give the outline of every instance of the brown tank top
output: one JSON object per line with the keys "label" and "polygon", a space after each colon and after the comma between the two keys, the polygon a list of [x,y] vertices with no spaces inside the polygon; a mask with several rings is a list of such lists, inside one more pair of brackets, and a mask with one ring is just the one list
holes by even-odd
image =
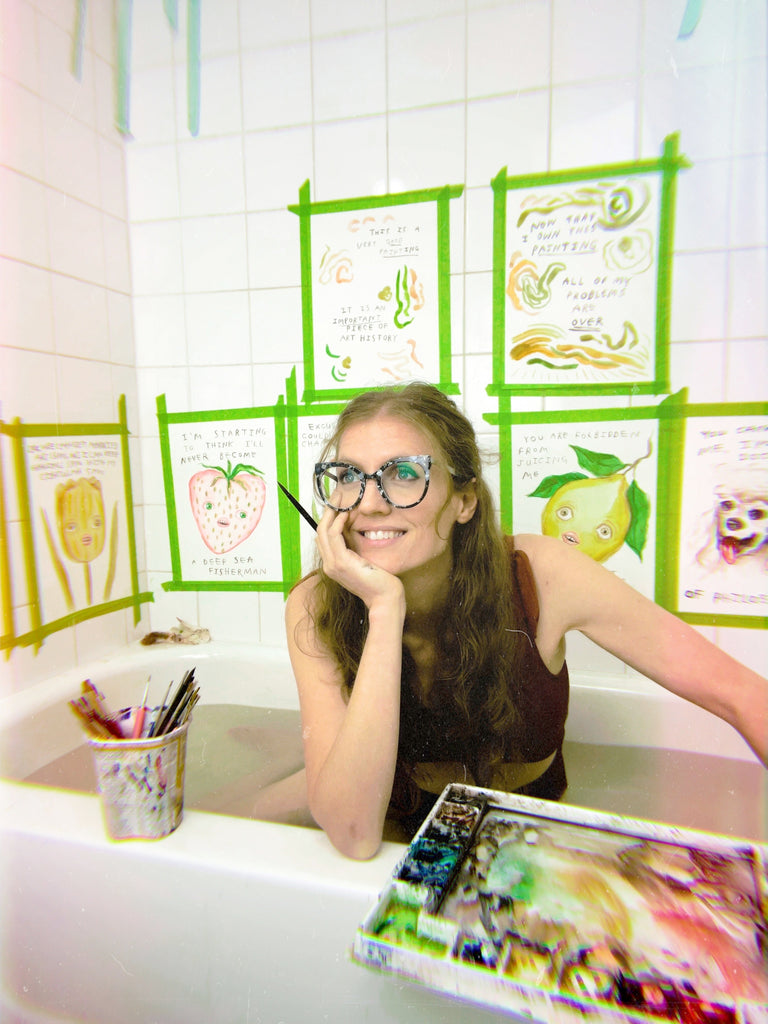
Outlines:
{"label": "brown tank top", "polygon": [[[562,750],[569,695],[569,678],[566,664],[557,674],[551,673],[542,660],[535,643],[539,614],[538,598],[530,562],[524,553],[515,549],[513,539],[506,538],[513,584],[513,612],[511,619],[527,636],[520,675],[514,682],[518,722],[514,737],[510,737],[510,749],[515,751],[515,763],[503,767],[490,784],[501,789],[554,800],[560,799],[567,786]],[[479,741],[465,734],[457,736],[454,714],[449,707],[426,707],[412,687],[404,683],[401,693],[400,727],[397,768],[388,814],[415,831],[448,781],[475,783],[470,766],[474,760],[470,745]]]}

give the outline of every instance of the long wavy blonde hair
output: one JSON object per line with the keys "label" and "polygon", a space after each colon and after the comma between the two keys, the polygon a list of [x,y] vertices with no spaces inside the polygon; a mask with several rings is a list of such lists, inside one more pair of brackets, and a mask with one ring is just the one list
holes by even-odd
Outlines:
{"label": "long wavy blonde hair", "polygon": [[[326,444],[319,461],[335,456],[342,435],[352,425],[385,414],[415,425],[433,442],[432,458],[444,459],[453,471],[453,485],[458,489],[474,479],[478,504],[469,522],[453,526],[450,598],[438,630],[440,643],[430,701],[451,704],[457,728],[477,737],[482,730],[484,751],[475,769],[481,775],[509,754],[508,738],[515,721],[514,680],[520,663],[521,643],[528,641],[514,630],[509,557],[488,486],[482,477],[482,465],[475,430],[453,401],[431,384],[415,382],[370,390],[354,398],[340,414],[335,431]],[[316,637],[338,663],[347,690],[353,687],[368,627],[367,610],[361,600],[326,575],[319,564],[312,602],[312,617]],[[404,648],[403,677],[414,668]]]}

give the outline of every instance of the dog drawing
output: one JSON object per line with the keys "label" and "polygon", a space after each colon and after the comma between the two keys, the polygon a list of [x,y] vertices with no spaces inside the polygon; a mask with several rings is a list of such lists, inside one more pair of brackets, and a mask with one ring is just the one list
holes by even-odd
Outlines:
{"label": "dog drawing", "polygon": [[768,483],[760,487],[739,487],[719,485],[715,488],[713,509],[706,514],[706,539],[696,554],[696,561],[705,568],[712,569],[724,566],[733,566],[745,559],[762,561],[762,571],[768,571]]}

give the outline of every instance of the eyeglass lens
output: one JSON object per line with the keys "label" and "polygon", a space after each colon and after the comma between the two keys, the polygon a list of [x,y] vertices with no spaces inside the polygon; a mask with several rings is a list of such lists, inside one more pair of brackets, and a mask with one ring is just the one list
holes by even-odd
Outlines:
{"label": "eyeglass lens", "polygon": [[[381,483],[381,487],[387,500],[393,505],[399,507],[408,507],[419,503],[426,493],[428,480],[426,469],[418,462],[405,459],[392,462],[381,469],[376,475]],[[344,464],[330,464],[318,477],[318,487],[325,503],[335,510],[343,511],[352,507],[361,499],[366,481],[365,475],[355,467]]]}

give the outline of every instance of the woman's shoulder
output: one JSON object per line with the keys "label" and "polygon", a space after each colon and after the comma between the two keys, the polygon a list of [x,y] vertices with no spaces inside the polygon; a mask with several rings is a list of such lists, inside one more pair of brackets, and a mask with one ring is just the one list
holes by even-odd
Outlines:
{"label": "woman's shoulder", "polygon": [[516,552],[520,552],[527,556],[531,563],[557,560],[564,546],[561,541],[543,535],[526,533],[519,533],[505,538],[510,550]]}
{"label": "woman's shoulder", "polygon": [[534,576],[539,586],[586,584],[605,573],[605,569],[584,553],[565,545],[560,539],[536,534],[521,533],[515,535],[511,540],[515,551],[524,554],[529,562]]}
{"label": "woman's shoulder", "polygon": [[305,614],[313,606],[314,594],[319,582],[319,575],[317,570],[313,570],[294,584],[289,592],[286,602],[286,614],[291,617],[300,614]]}

